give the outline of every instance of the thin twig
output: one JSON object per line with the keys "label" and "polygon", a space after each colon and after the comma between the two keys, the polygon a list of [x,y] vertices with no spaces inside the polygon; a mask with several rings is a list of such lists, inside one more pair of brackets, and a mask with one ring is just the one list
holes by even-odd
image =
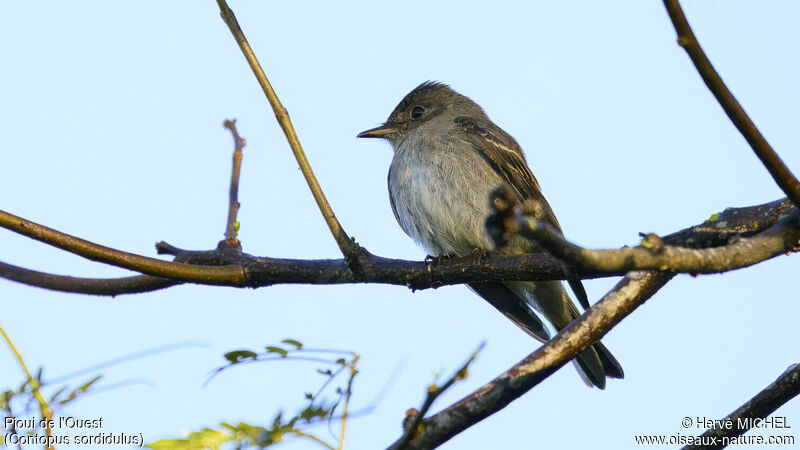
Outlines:
{"label": "thin twig", "polygon": [[237,216],[240,205],[238,201],[238,193],[240,172],[243,155],[242,150],[246,144],[245,138],[241,138],[236,127],[236,119],[224,121],[224,127],[229,129],[234,140],[234,146],[232,171],[229,194],[229,209],[226,227],[225,240],[228,244],[237,248],[241,249],[241,245],[237,239],[238,226],[237,225]]}
{"label": "thin twig", "polygon": [[0,210],[0,227],[5,228],[28,237],[94,261],[98,261],[115,266],[137,271],[149,275],[165,277],[177,280],[208,284],[235,286],[244,282],[245,278],[243,269],[237,266],[205,267],[169,262],[117,250],[90,242],[46,227]]}
{"label": "thin twig", "polygon": [[148,275],[139,275],[127,277],[102,279],[103,278],[86,278],[58,275],[27,269],[2,262],[0,262],[0,277],[28,285],[61,292],[65,292],[104,296],[112,296],[155,291],[176,285],[180,282]]}
{"label": "thin twig", "polygon": [[307,159],[294,129],[287,110],[281,103],[272,87],[238,23],[234,14],[227,4],[225,0],[217,0],[223,19],[233,35],[264,92],[285,135],[309,187],[326,222],[343,255],[348,258],[354,253],[357,247],[344,230],[335,215],[316,178]]}
{"label": "thin twig", "polygon": [[445,383],[440,386],[433,384],[428,388],[426,397],[420,410],[410,409],[407,413],[407,417],[404,423],[404,435],[389,448],[391,450],[397,450],[404,449],[409,443],[418,433],[420,424],[438,396],[444,392],[457,382],[466,378],[468,374],[468,369],[485,346],[485,342],[481,342],[477,349],[472,353],[468,359]]}
{"label": "thin twig", "polygon": [[14,355],[26,376],[28,381],[30,384],[34,395],[38,403],[42,418],[46,420],[46,424],[45,429],[47,441],[45,446],[48,450],[53,449],[51,437],[52,431],[49,423],[53,418],[53,412],[44,398],[41,394],[38,380],[33,377],[27,367],[22,357],[2,327],[0,327],[0,334],[1,334]]}
{"label": "thin twig", "polygon": [[[774,412],[783,405],[800,393],[800,364],[793,364],[771,384],[751,399],[720,421],[723,426],[713,427],[697,438],[702,445],[688,445],[682,448],[685,450],[696,449],[720,449],[732,444],[737,444],[736,437],[741,436]],[[788,423],[783,423],[784,427],[789,428]]]}
{"label": "thin twig", "polygon": [[686,51],[706,85],[716,98],[732,122],[747,141],[753,150],[779,186],[793,202],[796,206],[800,207],[800,183],[770,145],[725,84],[706,55],[695,36],[680,5],[679,0],[663,0],[678,37],[677,42]]}
{"label": "thin twig", "polygon": [[336,448],[319,438],[311,434],[309,434],[297,429],[292,429],[290,432],[298,436],[303,437],[310,439],[326,448],[330,450],[336,450]]}
{"label": "thin twig", "polygon": [[47,384],[51,385],[72,379],[90,373],[96,373],[101,370],[106,368],[116,366],[128,362],[171,351],[193,347],[199,348],[208,346],[199,342],[185,341],[150,348],[114,358],[87,366],[77,370],[51,378],[47,379]]}
{"label": "thin twig", "polygon": [[345,433],[347,418],[348,420],[349,405],[352,392],[352,386],[354,379],[358,372],[356,365],[360,357],[359,355],[353,354],[353,359],[347,366],[351,372],[348,381],[345,394],[345,398],[341,420],[341,428],[338,446],[338,450],[342,450],[344,445]]}

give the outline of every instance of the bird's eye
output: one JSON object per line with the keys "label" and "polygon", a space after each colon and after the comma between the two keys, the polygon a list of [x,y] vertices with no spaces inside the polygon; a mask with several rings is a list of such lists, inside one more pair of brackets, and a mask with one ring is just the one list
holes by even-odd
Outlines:
{"label": "bird's eye", "polygon": [[412,111],[411,114],[412,119],[417,119],[422,116],[424,112],[424,108],[421,106],[415,106]]}

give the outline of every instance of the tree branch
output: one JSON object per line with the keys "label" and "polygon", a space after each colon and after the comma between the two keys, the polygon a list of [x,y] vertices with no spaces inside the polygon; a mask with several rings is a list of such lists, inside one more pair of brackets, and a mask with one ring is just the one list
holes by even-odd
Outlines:
{"label": "tree branch", "polygon": [[685,16],[678,0],[664,0],[664,4],[678,36],[677,42],[686,51],[703,80],[732,122],[747,141],[753,150],[779,186],[793,203],[800,208],[800,183],[770,145],[722,80],[703,50],[695,36]]}
{"label": "tree branch", "polygon": [[772,383],[750,400],[745,403],[723,419],[721,423],[726,424],[730,422],[731,426],[722,426],[709,429],[698,438],[703,445],[690,445],[683,447],[684,450],[697,449],[720,449],[725,447],[737,437],[742,435],[752,428],[758,421],[747,419],[764,419],[790,400],[800,394],[800,364],[793,364]]}
{"label": "tree branch", "polygon": [[667,273],[643,272],[631,272],[595,305],[537,350],[501,375],[456,403],[422,422],[422,431],[406,448],[428,449],[437,447],[457,434],[498,411],[537,385],[577,355],[580,351],[603,337],[607,332],[668,282],[675,275]]}
{"label": "tree branch", "polygon": [[240,172],[243,154],[242,150],[246,144],[246,140],[240,137],[236,128],[236,119],[224,121],[224,127],[229,129],[234,140],[234,146],[232,170],[231,180],[229,192],[229,211],[226,224],[225,241],[230,245],[241,249],[241,245],[237,239],[238,226],[237,217],[240,204],[238,201],[238,191]]}
{"label": "tree branch", "polygon": [[[0,226],[90,259],[164,278],[201,284],[256,288],[277,284],[328,284],[377,283],[407,286],[412,289],[426,289],[447,285],[486,281],[545,281],[569,278],[582,279],[622,275],[638,266],[636,260],[605,271],[586,267],[571,267],[546,252],[512,256],[494,254],[419,262],[385,258],[371,254],[360,248],[348,263],[343,259],[303,260],[255,257],[223,244],[213,251],[186,251],[161,242],[157,245],[158,253],[176,255],[175,263],[122,252],[79,239],[0,211]],[[711,220],[663,238],[668,245],[695,248],[720,247],[719,251],[725,251],[726,246],[740,247],[740,241],[765,243],[757,252],[745,252],[736,261],[743,266],[754,264],[769,256],[793,251],[797,230],[782,226],[772,229],[779,221],[796,210],[788,200],[743,208],[730,208]],[[27,271],[26,277],[0,269],[0,276],[24,283],[72,292],[106,295],[142,292],[162,285],[145,279],[140,291],[124,289],[117,291],[105,285],[109,283],[140,283],[136,280],[120,281],[88,279],[73,279],[69,288],[40,279],[35,280],[37,272]],[[693,266],[675,272],[704,273]],[[632,249],[596,251],[624,254]],[[358,270],[351,270],[353,260],[357,263]]]}
{"label": "tree branch", "polygon": [[228,6],[225,0],[217,0],[223,19],[233,35],[265,94],[284,133],[317,204],[327,224],[343,255],[347,258],[354,253],[357,247],[344,230],[336,217],[317,180],[306,157],[292,124],[287,110],[281,103],[264,72],[241,29],[232,10]]}
{"label": "tree branch", "polygon": [[[640,246],[631,248],[590,250],[567,241],[559,230],[543,220],[537,219],[537,212],[542,208],[535,199],[527,200],[524,206],[519,205],[515,194],[504,187],[499,187],[492,193],[491,200],[494,211],[487,221],[491,224],[490,233],[495,241],[502,244],[519,234],[538,243],[552,254],[570,264],[576,270],[583,272],[612,272],[636,270],[648,270],[690,273],[719,273],[745,267],[790,251],[797,251],[800,242],[799,211],[793,210],[771,216],[766,224],[754,221],[752,231],[757,231],[766,225],[767,229],[760,233],[737,239],[723,246],[707,248],[690,248],[686,246],[668,245],[654,233],[646,234]],[[725,217],[717,217],[702,224],[708,228],[729,226]],[[667,240],[676,241],[674,236]]]}
{"label": "tree branch", "polygon": [[0,262],[0,277],[28,285],[56,291],[105,296],[117,296],[115,295],[149,292],[170,287],[181,283],[172,280],[145,275],[140,275],[128,277],[103,279],[93,278],[78,278],[69,276],[57,275],[31,270]]}
{"label": "tree branch", "polygon": [[33,239],[91,260],[105,263],[150,275],[163,277],[181,281],[190,281],[201,284],[236,286],[244,282],[245,276],[241,267],[203,267],[186,264],[180,264],[142,256],[117,250],[90,242],[52,229],[2,211],[0,211],[0,226]]}
{"label": "tree branch", "polygon": [[[420,423],[423,431],[409,444],[408,448],[423,449],[435,448],[462,431],[498,411],[537,385],[573,358],[583,349],[602,338],[613,327],[667,283],[676,274],[668,272],[637,271],[629,273],[595,305],[561,331],[551,340],[507,371],[461,400]],[[664,242],[674,245],[680,243],[689,247],[711,247],[728,245],[741,238],[743,234],[751,235],[767,227],[772,227],[789,214],[797,211],[786,199],[748,208],[730,208],[719,214],[713,215],[711,220],[665,237]],[[510,239],[509,233],[513,231],[518,207],[510,200],[497,196],[497,190],[491,202],[496,212],[487,220],[492,236]],[[754,223],[764,224],[754,231]],[[535,209],[536,205],[526,205]]]}
{"label": "tree branch", "polygon": [[436,398],[458,381],[464,380],[467,376],[469,367],[474,361],[485,345],[483,341],[476,350],[472,353],[468,359],[445,383],[440,386],[433,384],[428,387],[427,394],[422,406],[419,410],[412,408],[407,411],[403,427],[405,431],[402,437],[390,447],[390,450],[400,450],[405,448],[412,439],[416,437],[421,430],[419,426],[425,416],[433,404]]}

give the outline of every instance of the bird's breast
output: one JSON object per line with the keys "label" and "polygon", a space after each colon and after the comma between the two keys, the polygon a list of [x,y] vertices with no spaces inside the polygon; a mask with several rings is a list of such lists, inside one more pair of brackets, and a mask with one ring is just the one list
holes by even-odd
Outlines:
{"label": "bird's breast", "polygon": [[489,193],[501,182],[500,178],[476,151],[464,151],[464,146],[454,145],[450,143],[433,143],[420,139],[408,138],[396,149],[389,173],[389,192],[396,217],[402,229],[431,255],[465,255],[476,249],[492,249],[484,230],[484,223],[489,211]]}

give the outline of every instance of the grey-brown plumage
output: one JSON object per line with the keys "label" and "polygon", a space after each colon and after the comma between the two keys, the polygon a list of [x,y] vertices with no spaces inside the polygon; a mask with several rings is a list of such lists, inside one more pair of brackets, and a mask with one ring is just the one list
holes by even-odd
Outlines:
{"label": "grey-brown plumage", "polygon": [[[395,153],[390,167],[388,181],[391,204],[395,217],[403,230],[433,256],[464,256],[476,250],[491,250],[493,246],[484,229],[484,223],[490,211],[489,200],[491,191],[503,183],[509,186],[521,201],[535,198],[541,206],[541,218],[560,230],[558,222],[527,163],[520,147],[514,139],[490,120],[479,105],[441,83],[426,82],[414,89],[397,106],[384,125],[361,133],[358,137],[376,137],[390,140]],[[560,282],[507,282],[502,283],[471,283],[470,288],[482,297],[531,336],[541,341],[549,340],[549,332],[532,308],[549,321],[558,331],[580,315]],[[598,342],[579,354],[575,361],[580,373],[588,385],[605,388],[605,377],[623,378],[623,369],[602,343]],[[501,250],[510,254],[531,252],[535,244],[517,236]],[[572,286],[584,307],[589,307],[581,282],[573,281]]]}

